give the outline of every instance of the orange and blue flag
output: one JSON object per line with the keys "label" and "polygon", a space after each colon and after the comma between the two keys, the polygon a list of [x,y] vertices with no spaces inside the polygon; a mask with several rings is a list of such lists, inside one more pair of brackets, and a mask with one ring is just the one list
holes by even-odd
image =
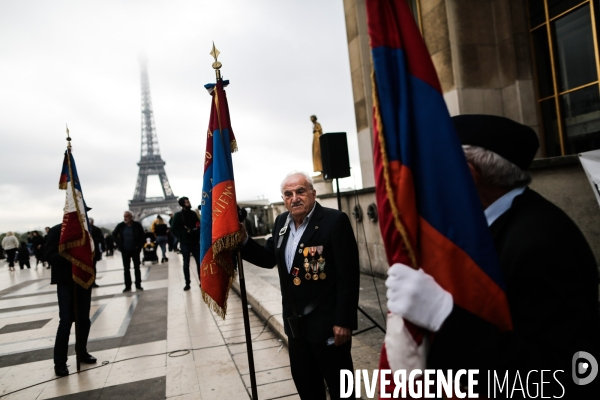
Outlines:
{"label": "orange and blue flag", "polygon": [[231,154],[237,150],[236,140],[231,127],[227,100],[224,88],[229,82],[218,79],[216,84],[208,84],[204,86],[213,97],[212,102],[205,157],[202,199],[201,206],[201,236],[200,240],[201,278],[202,295],[206,304],[224,319],[227,311],[227,299],[234,275],[234,253],[240,241],[240,230],[237,207],[232,160]]}
{"label": "orange and blue flag", "polygon": [[456,305],[493,324],[503,331],[513,329],[499,263],[479,198],[458,137],[454,129],[431,58],[412,14],[405,0],[367,0],[368,25],[374,72],[373,78],[374,120],[374,162],[377,202],[380,215],[380,226],[389,265],[399,262],[417,268],[422,268],[453,296]]}
{"label": "orange and blue flag", "polygon": [[91,230],[87,214],[87,208],[84,198],[74,159],[69,148],[65,153],[59,184],[59,189],[66,190],[66,197],[58,253],[72,263],[72,280],[87,290],[95,280],[94,257],[94,243],[90,235]]}

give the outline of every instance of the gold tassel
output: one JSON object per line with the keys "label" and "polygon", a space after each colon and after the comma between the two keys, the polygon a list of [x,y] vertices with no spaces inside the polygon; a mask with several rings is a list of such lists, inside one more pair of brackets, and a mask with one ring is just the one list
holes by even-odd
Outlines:
{"label": "gold tassel", "polygon": [[237,142],[235,139],[230,142],[230,149],[232,153],[236,152],[238,151]]}

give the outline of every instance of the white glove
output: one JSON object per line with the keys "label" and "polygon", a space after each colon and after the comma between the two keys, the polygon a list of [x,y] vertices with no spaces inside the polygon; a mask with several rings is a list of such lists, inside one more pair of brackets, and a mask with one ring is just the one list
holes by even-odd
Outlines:
{"label": "white glove", "polygon": [[453,309],[453,299],[451,294],[443,289],[433,278],[421,269],[416,270],[400,263],[396,263],[389,268],[388,277],[385,283],[387,287],[388,309],[393,313],[400,315],[414,324],[430,331],[436,332]]}

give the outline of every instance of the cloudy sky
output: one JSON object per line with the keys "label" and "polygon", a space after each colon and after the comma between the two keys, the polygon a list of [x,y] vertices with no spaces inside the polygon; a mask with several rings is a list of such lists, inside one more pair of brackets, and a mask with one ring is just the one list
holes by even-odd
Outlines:
{"label": "cloudy sky", "polygon": [[[227,90],[233,127],[240,150],[233,155],[238,200],[265,199],[279,201],[278,185],[287,171],[311,170],[312,114],[317,114],[325,132],[347,131],[353,177],[340,182],[342,187],[360,187],[360,172],[342,0],[168,0],[36,0],[4,0],[0,2],[0,227],[0,232],[38,229],[61,222],[65,194],[57,188],[65,146],[65,123],[70,127],[73,149],[86,201],[94,210],[89,214],[102,226],[118,222],[134,192],[140,156],[141,119],[139,53],[146,53],[154,113],[160,150],[173,191],[178,196],[189,196],[193,205],[200,202],[203,158],[211,98],[202,86],[215,80],[210,53],[213,39],[220,52],[223,76],[231,82]],[[148,197],[161,194],[157,178],[149,182]]]}

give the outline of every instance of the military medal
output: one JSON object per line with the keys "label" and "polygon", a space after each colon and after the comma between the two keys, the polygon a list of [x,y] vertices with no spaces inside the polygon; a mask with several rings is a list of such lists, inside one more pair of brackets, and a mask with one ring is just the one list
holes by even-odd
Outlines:
{"label": "military medal", "polygon": [[294,267],[291,272],[294,276],[293,283],[297,286],[301,284],[301,280],[298,276],[299,272],[299,268],[298,267]]}
{"label": "military medal", "polygon": [[317,253],[317,247],[311,245],[310,249],[310,253],[311,257],[310,266],[313,274],[312,275],[312,279],[314,280],[318,280],[319,278],[317,274],[318,268],[317,261],[315,260],[315,256]]}
{"label": "military medal", "polygon": [[311,278],[311,276],[309,272],[310,264],[308,259],[309,249],[310,248],[304,248],[303,253],[304,257],[305,257],[303,265],[305,269],[306,273],[305,275],[305,279],[310,280]]}
{"label": "military medal", "polygon": [[322,255],[323,250],[323,246],[319,246],[318,245],[317,250],[319,254],[319,259],[317,260],[318,268],[320,271],[319,278],[322,280],[326,279],[326,274],[324,271],[325,264],[325,260]]}

